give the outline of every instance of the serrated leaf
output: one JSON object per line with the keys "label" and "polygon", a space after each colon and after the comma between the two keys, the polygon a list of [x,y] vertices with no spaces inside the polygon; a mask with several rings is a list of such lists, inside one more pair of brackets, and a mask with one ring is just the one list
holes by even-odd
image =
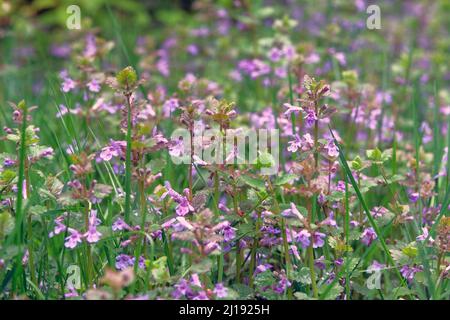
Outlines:
{"label": "serrated leaf", "polygon": [[254,178],[253,178],[249,176],[243,175],[239,178],[246,184],[254,188],[262,191],[263,190],[266,188],[265,183],[264,181]]}
{"label": "serrated leaf", "polygon": [[201,262],[196,263],[191,266],[191,271],[195,273],[199,273],[200,274],[205,273],[210,271],[212,267],[212,263],[210,259],[209,258],[205,258],[200,261]]}
{"label": "serrated leaf", "polygon": [[311,279],[310,272],[309,268],[305,267],[302,267],[301,269],[292,273],[292,279],[306,285],[310,285],[311,283]]}
{"label": "serrated leaf", "polygon": [[283,185],[289,183],[297,178],[297,176],[298,175],[290,173],[292,174],[286,174],[278,177],[274,180],[273,184],[278,186]]}

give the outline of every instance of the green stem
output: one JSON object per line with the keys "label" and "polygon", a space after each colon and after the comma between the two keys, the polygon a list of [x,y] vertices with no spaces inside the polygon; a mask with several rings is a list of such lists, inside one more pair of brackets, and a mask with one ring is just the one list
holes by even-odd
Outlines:
{"label": "green stem", "polygon": [[[313,297],[317,299],[318,297],[318,291],[316,281],[316,277],[314,267],[314,258],[313,241],[313,237],[312,230],[310,230],[311,234],[311,239],[310,244],[307,249],[308,259],[308,263],[310,274],[311,282],[313,293]],[[308,219],[310,225],[312,223],[313,215],[313,206],[311,206],[308,211]]]}
{"label": "green stem", "polygon": [[[90,244],[86,243],[86,260],[87,268],[86,272],[87,276],[87,282],[88,288],[91,288],[92,286],[93,266],[93,263]],[[88,202],[86,202],[85,221],[85,227],[87,233],[89,230],[89,217],[90,207]]]}
{"label": "green stem", "polygon": [[23,234],[23,187],[25,176],[25,169],[26,147],[26,131],[27,125],[26,121],[27,117],[27,107],[23,103],[23,118],[22,122],[20,139],[19,160],[18,185],[17,183],[18,188],[16,204],[16,222],[15,226],[16,230],[16,244],[22,244],[24,239]]}
{"label": "green stem", "polygon": [[37,287],[38,287],[38,283],[36,280],[35,270],[34,261],[33,247],[32,243],[33,239],[32,224],[31,214],[29,215],[28,216],[28,223],[27,221],[28,227],[28,239],[29,237],[28,244],[29,262],[29,266],[31,278],[32,283]]}
{"label": "green stem", "polygon": [[[274,203],[274,213],[275,215],[280,217],[281,221],[281,229],[283,244],[284,258],[286,266],[286,275],[289,280],[291,268],[291,262],[289,254],[289,248],[287,240],[286,228],[285,223],[285,219],[280,215],[281,211],[273,186],[270,180],[271,179],[267,177],[266,182],[267,180],[268,188],[272,196]],[[288,287],[288,296],[291,300],[292,296],[292,287]]]}
{"label": "green stem", "polygon": [[259,239],[259,231],[261,227],[261,214],[258,210],[258,217],[257,219],[255,228],[256,230],[252,248],[251,257],[249,268],[249,287],[253,288],[254,278],[253,276],[254,274],[256,262],[256,254],[258,249]]}
{"label": "green stem", "polygon": [[125,220],[128,224],[130,222],[131,202],[131,170],[132,172],[131,163],[131,149],[132,145],[131,144],[132,126],[131,115],[132,111],[131,104],[131,94],[126,94],[127,106],[127,133],[126,140],[127,144],[126,151],[126,162],[125,167],[126,165],[125,180]]}

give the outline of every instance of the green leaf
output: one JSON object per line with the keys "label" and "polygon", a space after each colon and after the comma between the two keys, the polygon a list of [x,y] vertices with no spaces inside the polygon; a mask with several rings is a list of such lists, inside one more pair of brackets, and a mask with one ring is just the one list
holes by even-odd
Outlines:
{"label": "green leaf", "polygon": [[36,205],[29,208],[29,213],[31,213],[33,215],[40,215],[47,211],[47,208],[43,206],[39,205]]}
{"label": "green leaf", "polygon": [[14,228],[14,221],[10,213],[6,211],[5,211],[1,213],[0,214],[0,239],[2,239],[11,232]]}
{"label": "green leaf", "polygon": [[399,287],[392,290],[393,293],[394,291],[394,299],[398,299],[400,297],[404,296],[413,295],[414,293],[413,291],[405,287]]}
{"label": "green leaf", "polygon": [[292,273],[292,279],[306,285],[310,285],[311,283],[311,278],[310,271],[308,267],[302,267],[301,269]]}
{"label": "green leaf", "polygon": [[168,281],[170,277],[170,275],[167,266],[167,258],[166,256],[162,256],[156,260],[152,262],[151,262],[150,266],[152,275],[156,282],[160,282],[159,283]]}
{"label": "green leaf", "polygon": [[152,159],[147,165],[148,168],[150,168],[152,173],[154,174],[159,172],[165,167],[167,163],[166,162],[163,158],[158,158],[160,159]]}
{"label": "green leaf", "polygon": [[264,168],[271,168],[275,166],[275,162],[274,158],[270,153],[266,152],[261,152],[263,153],[260,153],[257,159],[256,167],[259,169]]}
{"label": "green leaf", "polygon": [[325,285],[320,287],[319,292],[322,295],[325,293],[325,290],[329,291],[324,295],[325,296],[321,296],[321,299],[335,300],[343,291],[344,289],[339,283],[335,283],[331,288],[332,289],[328,289]]}
{"label": "green leaf", "polygon": [[238,178],[243,181],[246,184],[254,188],[262,191],[263,190],[266,188],[265,183],[263,180],[256,179],[249,176],[243,175]]}
{"label": "green leaf", "polygon": [[128,66],[119,72],[116,77],[117,82],[124,88],[129,88],[135,85],[137,81],[137,75],[135,70],[130,66]]}
{"label": "green leaf", "polygon": [[356,156],[354,160],[351,162],[351,166],[352,170],[356,170],[357,171],[362,169],[363,168],[363,164],[361,158],[358,156]]}
{"label": "green leaf", "polygon": [[382,153],[378,148],[374,148],[376,149],[368,150],[367,149],[366,154],[369,160],[375,161],[378,162],[382,161]]}
{"label": "green leaf", "polygon": [[298,177],[296,174],[292,174],[293,173],[289,174],[285,174],[276,178],[273,183],[273,184],[278,186],[283,185],[289,183],[294,180]]}
{"label": "green leaf", "polygon": [[191,268],[192,272],[202,274],[202,273],[206,273],[210,271],[212,267],[212,263],[210,259],[208,258],[204,258],[199,262],[192,265]]}
{"label": "green leaf", "polygon": [[402,249],[402,253],[403,253],[409,257],[411,258],[415,258],[417,256],[418,250],[416,247],[412,246],[408,246]]}
{"label": "green leaf", "polygon": [[270,286],[275,283],[275,278],[270,270],[265,270],[267,271],[262,272],[257,275],[256,276],[254,282],[255,285],[260,288]]}

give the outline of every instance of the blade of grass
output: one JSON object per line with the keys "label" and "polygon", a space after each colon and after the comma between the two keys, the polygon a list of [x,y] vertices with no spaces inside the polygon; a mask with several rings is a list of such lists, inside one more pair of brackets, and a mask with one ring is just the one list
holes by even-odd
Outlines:
{"label": "blade of grass", "polygon": [[338,147],[340,160],[346,174],[350,181],[363,208],[367,218],[370,224],[374,230],[390,264],[395,267],[395,272],[400,281],[402,285],[406,286],[405,282],[400,273],[388,249],[382,233],[379,228],[371,214],[363,197],[358,187],[358,185],[348,165],[341,146],[336,139],[332,130],[329,125],[329,130],[334,140],[335,145]]}

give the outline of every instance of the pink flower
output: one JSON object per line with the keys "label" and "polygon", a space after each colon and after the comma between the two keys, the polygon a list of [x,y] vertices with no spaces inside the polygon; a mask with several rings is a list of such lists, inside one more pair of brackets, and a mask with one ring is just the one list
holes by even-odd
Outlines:
{"label": "pink flower", "polygon": [[84,236],[89,243],[95,243],[99,241],[102,234],[98,232],[96,227],[100,222],[100,221],[97,217],[97,211],[95,210],[91,210],[89,218],[89,225],[88,230],[84,235]]}
{"label": "pink flower", "polygon": [[66,77],[63,80],[62,87],[61,85],[61,90],[66,93],[72,90],[76,87],[76,82],[71,79],[72,78]]}
{"label": "pink flower", "polygon": [[178,140],[173,140],[171,144],[169,146],[169,154],[172,156],[176,157],[180,157],[184,155],[185,148],[183,139],[176,139]]}
{"label": "pink flower", "polygon": [[339,152],[333,140],[329,140],[327,146],[326,144],[325,148],[327,151],[328,156],[332,158],[335,158],[339,156]]}
{"label": "pink flower", "polygon": [[303,248],[307,248],[310,244],[310,239],[311,235],[306,229],[302,229],[297,235],[296,240],[300,242],[300,243]]}
{"label": "pink flower", "polygon": [[319,248],[323,246],[324,244],[324,239],[326,235],[324,233],[318,232],[314,232],[313,235],[313,248]]}
{"label": "pink flower", "polygon": [[125,230],[130,230],[132,229],[123,219],[119,218],[112,224],[112,230],[115,231],[121,231],[127,229]]}
{"label": "pink flower", "polygon": [[373,228],[371,227],[369,227],[364,230],[361,236],[361,240],[365,245],[369,246],[377,237],[377,236]]}
{"label": "pink flower", "polygon": [[285,110],[284,115],[285,117],[289,117],[291,113],[298,114],[301,110],[302,112],[302,108],[297,106],[292,105],[288,103],[284,103],[283,106],[284,107],[286,108],[286,112]]}
{"label": "pink flower", "polygon": [[66,231],[67,227],[62,223],[64,220],[64,215],[56,218],[54,221],[56,225],[53,231],[49,233],[49,236],[50,238],[61,233]]}
{"label": "pink flower", "polygon": [[287,150],[292,153],[297,151],[302,146],[302,142],[301,139],[297,133],[294,138],[294,140],[288,142],[288,145]]}
{"label": "pink flower", "polygon": [[216,297],[221,298],[226,298],[228,294],[228,289],[225,287],[224,287],[222,283],[217,283],[213,291],[216,296]]}
{"label": "pink flower", "polygon": [[305,118],[307,127],[312,127],[318,119],[318,118],[314,110],[308,110],[306,115]]}
{"label": "pink flower", "polygon": [[92,92],[99,92],[101,88],[100,84],[96,79],[92,79],[91,81],[87,83],[87,85],[88,89]]}
{"label": "pink flower", "polygon": [[78,231],[74,229],[70,228],[68,230],[70,234],[69,236],[65,238],[65,247],[72,249],[76,247],[78,244],[82,242],[82,234]]}

